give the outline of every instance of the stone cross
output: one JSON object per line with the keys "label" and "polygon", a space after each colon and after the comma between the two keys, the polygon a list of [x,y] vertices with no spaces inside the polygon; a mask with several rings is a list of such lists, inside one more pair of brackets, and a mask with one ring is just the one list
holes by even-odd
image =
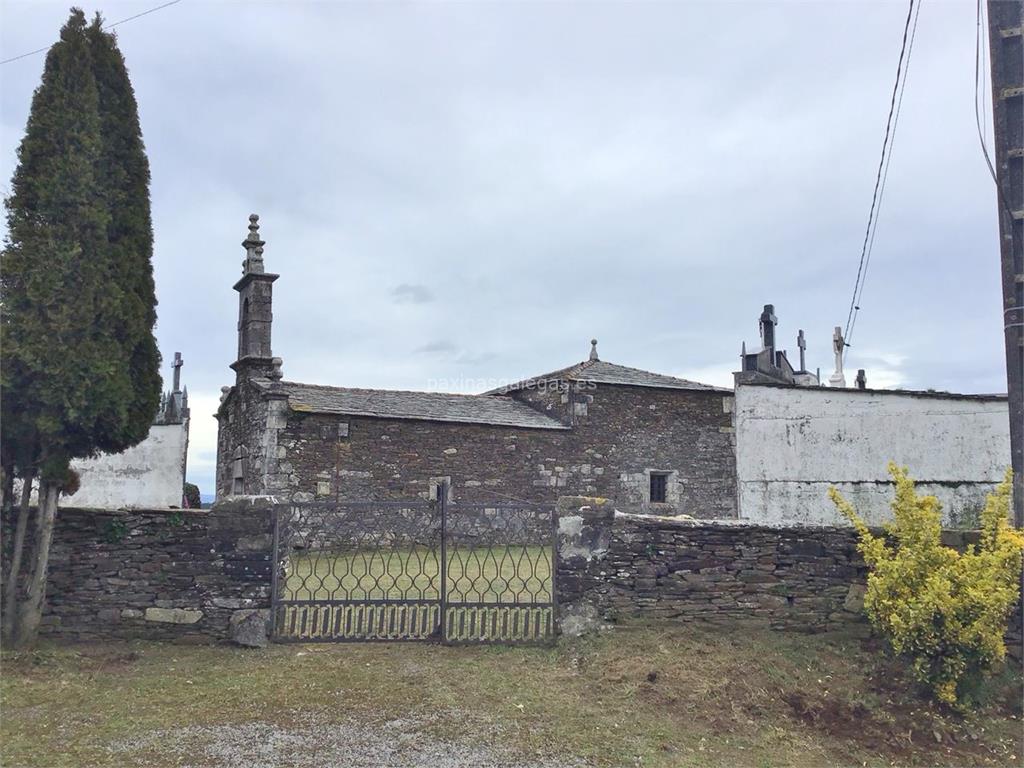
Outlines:
{"label": "stone cross", "polygon": [[775,327],[777,323],[777,318],[774,313],[774,306],[768,303],[764,308],[759,320],[759,324],[762,344],[762,348],[769,352],[769,362],[771,366],[776,366],[775,345]]}
{"label": "stone cross", "polygon": [[799,349],[800,363],[800,371],[805,371],[805,356],[806,344],[804,332],[801,328],[798,333],[797,344]]}
{"label": "stone cross", "polygon": [[830,387],[846,388],[846,382],[843,370],[843,354],[845,346],[845,341],[843,337],[841,327],[834,327],[833,340],[833,346],[835,357],[835,370],[829,380]]}
{"label": "stone cross", "polygon": [[173,392],[180,392],[180,376],[181,368],[183,365],[183,360],[180,352],[175,352],[174,356],[173,371]]}

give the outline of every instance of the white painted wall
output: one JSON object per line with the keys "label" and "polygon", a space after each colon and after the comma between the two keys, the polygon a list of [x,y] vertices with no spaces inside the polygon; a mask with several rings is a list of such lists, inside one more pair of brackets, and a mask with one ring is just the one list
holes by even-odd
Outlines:
{"label": "white painted wall", "polygon": [[946,521],[983,504],[986,496],[1002,478],[1010,460],[1008,405],[1005,397],[968,397],[893,391],[739,385],[736,389],[736,429],[739,518],[768,523],[844,524],[827,495],[828,486],[835,485],[872,525],[891,519],[892,486],[886,468],[890,459],[908,467],[920,491],[939,497]]}
{"label": "white painted wall", "polygon": [[106,454],[93,459],[73,461],[72,466],[80,475],[81,486],[78,492],[71,497],[62,498],[61,505],[68,506],[111,509],[132,508],[154,508],[181,507],[188,436],[188,420],[183,425],[153,425],[146,439],[139,444],[119,454]]}

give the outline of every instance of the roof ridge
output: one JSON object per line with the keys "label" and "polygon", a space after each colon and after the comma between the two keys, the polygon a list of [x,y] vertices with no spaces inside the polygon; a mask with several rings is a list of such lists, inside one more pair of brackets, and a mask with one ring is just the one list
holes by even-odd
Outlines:
{"label": "roof ridge", "polygon": [[652,374],[661,377],[671,378],[676,380],[685,382],[691,384],[698,384],[702,386],[713,386],[711,385],[705,385],[699,382],[670,374],[664,374],[634,367],[603,361],[599,361],[618,368],[634,371],[647,374]]}
{"label": "roof ridge", "polygon": [[[507,385],[486,391],[482,394],[488,396],[507,393],[534,383],[561,378],[571,379],[583,375],[593,367],[599,371],[601,366],[622,371],[637,373],[663,380],[668,380],[679,383],[696,390],[729,391],[728,389],[668,374],[664,374],[598,359],[599,360],[586,360],[554,371],[523,379]],[[657,386],[657,384],[647,384],[646,386]],[[629,386],[630,382],[621,382]]]}
{"label": "roof ridge", "polygon": [[575,369],[580,369],[585,368],[594,363],[599,361],[593,361],[588,360],[575,363],[560,369],[530,377],[523,378],[511,383],[481,393],[481,396],[492,396],[496,394],[503,394],[530,383],[549,380],[563,375]]}
{"label": "roof ridge", "polygon": [[430,395],[437,395],[472,398],[483,398],[484,394],[474,393],[462,393],[426,390],[409,390],[385,388],[347,387],[332,385],[314,384],[292,381],[281,381],[282,385],[298,386],[324,390],[355,392],[379,392],[401,394]]}

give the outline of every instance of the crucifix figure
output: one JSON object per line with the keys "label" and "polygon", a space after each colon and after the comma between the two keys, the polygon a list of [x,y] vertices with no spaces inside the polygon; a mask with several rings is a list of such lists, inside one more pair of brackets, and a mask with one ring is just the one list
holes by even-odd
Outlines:
{"label": "crucifix figure", "polygon": [[835,387],[845,388],[846,384],[845,377],[843,373],[843,354],[845,346],[845,341],[843,336],[841,327],[834,327],[833,340],[833,346],[835,357],[835,370],[829,380],[830,386]]}
{"label": "crucifix figure", "polygon": [[806,370],[805,363],[805,356],[806,344],[804,332],[801,328],[798,333],[797,344],[799,349],[800,363],[800,371],[802,372]]}

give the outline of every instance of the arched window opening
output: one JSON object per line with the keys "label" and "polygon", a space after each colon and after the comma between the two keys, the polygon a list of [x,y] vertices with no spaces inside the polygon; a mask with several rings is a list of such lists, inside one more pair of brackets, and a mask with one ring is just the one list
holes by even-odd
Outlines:
{"label": "arched window opening", "polygon": [[239,358],[247,356],[249,352],[249,341],[248,337],[249,333],[249,299],[247,296],[243,301],[239,326]]}

